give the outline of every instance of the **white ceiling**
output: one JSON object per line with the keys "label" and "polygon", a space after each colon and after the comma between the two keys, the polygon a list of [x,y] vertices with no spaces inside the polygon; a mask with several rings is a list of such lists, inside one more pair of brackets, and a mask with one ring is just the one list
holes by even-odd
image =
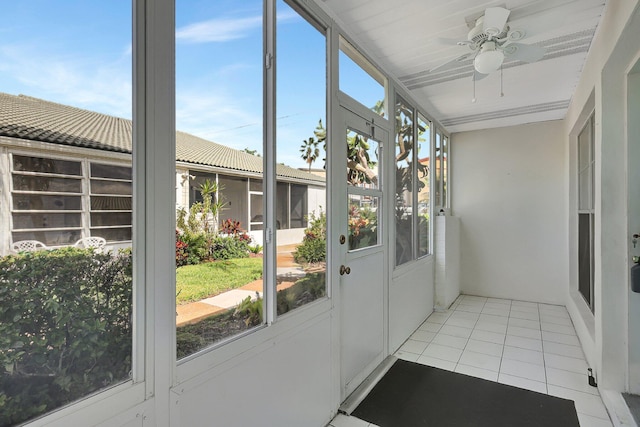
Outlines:
{"label": "white ceiling", "polygon": [[[563,118],[580,76],[592,38],[605,7],[606,0],[511,0],[495,1],[473,0],[325,0],[324,3],[348,34],[367,54],[404,85],[410,94],[437,120],[451,132],[472,130]],[[470,51],[468,47],[445,42],[441,39],[466,40],[469,29],[467,21],[474,22],[487,7],[505,7],[511,11],[507,24],[512,28],[524,29],[527,35],[519,42],[547,48],[543,59],[531,64],[505,59],[503,66],[503,97],[501,92],[500,70],[475,83],[475,102],[473,102],[473,63],[470,59],[430,72],[429,70]]]}

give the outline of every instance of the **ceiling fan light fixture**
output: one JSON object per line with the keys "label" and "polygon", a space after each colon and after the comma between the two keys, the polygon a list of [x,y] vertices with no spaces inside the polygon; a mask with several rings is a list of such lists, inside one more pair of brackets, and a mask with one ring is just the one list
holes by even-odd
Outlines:
{"label": "ceiling fan light fixture", "polygon": [[474,66],[477,71],[482,74],[489,74],[499,69],[503,62],[504,58],[504,54],[501,50],[495,49],[495,42],[487,42],[482,45],[481,52],[474,58]]}

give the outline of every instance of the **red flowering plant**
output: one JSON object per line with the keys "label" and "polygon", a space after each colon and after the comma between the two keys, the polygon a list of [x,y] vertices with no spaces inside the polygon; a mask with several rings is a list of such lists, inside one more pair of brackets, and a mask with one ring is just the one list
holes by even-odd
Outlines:
{"label": "red flowering plant", "polygon": [[178,230],[176,230],[176,241],[175,245],[176,257],[176,265],[177,267],[185,265],[188,263],[188,245],[183,239],[182,241],[182,236]]}
{"label": "red flowering plant", "polygon": [[251,241],[251,237],[242,229],[240,225],[240,221],[228,219],[221,223],[219,232],[224,235],[227,235],[248,243]]}
{"label": "red flowering plant", "polygon": [[377,215],[375,211],[367,207],[361,207],[356,204],[351,204],[349,207],[348,223],[349,231],[349,249],[356,249],[365,247],[376,244],[377,232]]}

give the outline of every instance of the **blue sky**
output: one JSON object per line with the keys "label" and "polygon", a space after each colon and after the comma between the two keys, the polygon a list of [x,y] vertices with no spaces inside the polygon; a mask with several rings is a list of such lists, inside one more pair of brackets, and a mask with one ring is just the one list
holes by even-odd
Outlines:
{"label": "blue sky", "polygon": [[[30,0],[3,3],[3,19],[0,25],[0,91],[13,94],[23,94],[125,118],[131,118],[131,2],[124,0]],[[262,0],[176,0],[176,128],[237,149],[248,148],[262,153]],[[278,56],[277,105],[278,161],[296,167],[306,167],[298,152],[303,140],[311,136],[319,118],[325,122],[325,93],[324,36],[280,0],[278,6]],[[368,89],[354,81],[350,84],[354,93],[368,104],[375,103]],[[345,75],[357,76],[355,68],[350,69],[340,61]],[[322,167],[319,161],[313,167]]]}

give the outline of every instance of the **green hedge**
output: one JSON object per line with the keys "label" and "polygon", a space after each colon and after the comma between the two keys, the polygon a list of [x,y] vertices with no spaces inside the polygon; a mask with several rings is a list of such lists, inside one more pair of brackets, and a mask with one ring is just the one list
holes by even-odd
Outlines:
{"label": "green hedge", "polygon": [[116,254],[95,253],[90,249],[65,248],[57,250],[9,255],[0,259],[0,427],[22,422],[128,378],[131,367],[132,335],[131,316],[132,296],[131,251],[122,251]]}

